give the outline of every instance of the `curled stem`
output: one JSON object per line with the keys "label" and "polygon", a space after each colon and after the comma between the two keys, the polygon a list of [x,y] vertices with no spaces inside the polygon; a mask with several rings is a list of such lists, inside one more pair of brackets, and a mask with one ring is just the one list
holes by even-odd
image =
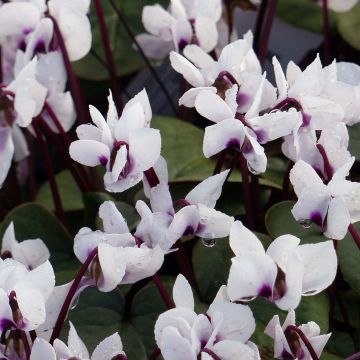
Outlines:
{"label": "curled stem", "polygon": [[207,348],[205,348],[200,351],[206,353],[209,355],[215,360],[220,360],[222,359],[211,350]]}
{"label": "curled stem", "polygon": [[68,293],[62,306],[55,324],[52,334],[50,338],[50,344],[53,344],[54,340],[59,337],[61,330],[65,320],[70,308],[73,298],[74,297],[83,277],[88,269],[88,268],[98,252],[97,247],[91,251],[86,260],[81,267],[78,272],[73,282],[72,283]]}
{"label": "curled stem", "polygon": [[313,360],[319,360],[319,358],[315,351],[313,347],[306,336],[297,326],[293,325],[289,325],[286,330],[289,331],[295,332],[300,338],[303,342],[308,350]]}

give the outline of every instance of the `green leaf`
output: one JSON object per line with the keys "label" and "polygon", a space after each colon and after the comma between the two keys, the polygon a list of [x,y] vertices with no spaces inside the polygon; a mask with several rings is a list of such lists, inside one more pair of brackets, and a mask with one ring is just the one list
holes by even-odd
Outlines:
{"label": "green leaf", "polygon": [[50,251],[51,256],[50,260],[56,271],[56,269],[65,261],[74,258],[72,249],[73,239],[63,225],[59,222],[57,218],[41,205],[34,203],[27,203],[12,210],[6,217],[0,225],[0,237],[1,239],[10,222],[13,221],[14,223],[16,237],[18,241],[38,238],[42,239]]}
{"label": "green leaf", "polygon": [[[338,242],[338,257],[339,265],[345,280],[350,286],[353,289],[360,293],[360,252],[351,235],[348,233],[343,240]],[[360,223],[353,224],[359,234],[360,228]]]}
{"label": "green leaf", "polygon": [[[309,0],[280,0],[278,6],[277,12],[277,16],[282,20],[291,24],[295,26],[312,32],[322,33],[323,29],[323,25],[322,10],[321,6]],[[332,13],[330,11],[330,26],[334,27],[335,23],[335,19]]]}
{"label": "green leaf", "polygon": [[[56,175],[56,181],[59,191],[64,211],[69,211],[80,210],[84,208],[84,204],[82,198],[82,194],[80,189],[71,174],[69,170],[64,170]],[[36,197],[36,202],[42,205],[50,210],[55,210],[52,194],[49,182],[45,182],[40,188]]]}
{"label": "green leaf", "polygon": [[351,355],[355,352],[354,343],[353,339],[351,337],[348,333],[339,331],[333,331],[328,343],[327,342],[326,348],[330,351],[342,356],[344,358],[345,358]]}
{"label": "green leaf", "polygon": [[359,161],[360,159],[360,124],[356,124],[348,127],[349,137],[349,150],[352,155],[355,156],[356,160]]}
{"label": "green leaf", "polygon": [[291,210],[295,203],[294,201],[284,201],[276,204],[271,207],[267,212],[265,218],[265,224],[268,232],[270,236],[274,239],[281,235],[287,234],[291,234],[300,238],[306,242],[317,242],[321,240],[324,241],[325,239],[315,225],[311,225],[310,228],[305,228],[300,225],[294,218],[291,212]]}
{"label": "green leaf", "polygon": [[[129,74],[143,68],[145,64],[140,54],[133,48],[132,41],[119,20],[109,1],[102,1],[102,5],[104,10],[106,23],[109,34],[111,47],[113,52],[113,56],[116,64],[118,77]],[[142,16],[142,10],[145,5],[149,5],[157,3],[167,5],[169,1],[163,0],[116,0],[115,3],[118,9],[122,11],[124,17],[135,35],[144,32],[141,20]],[[87,56],[74,64],[74,68],[77,75],[84,78],[94,80],[102,80],[108,78],[108,69],[90,52]],[[90,20],[92,32],[92,48],[99,57],[106,63],[103,47],[103,43],[98,23],[95,7],[92,2],[90,13]]]}
{"label": "green leaf", "polygon": [[265,173],[261,175],[263,179],[276,188],[281,189],[283,188],[283,181],[284,175],[287,169],[287,161],[278,157],[268,157],[268,159],[267,168]]}
{"label": "green leaf", "polygon": [[338,13],[336,17],[337,17],[337,24],[338,30],[343,39],[349,43],[353,48],[360,50],[360,40],[359,36],[360,28],[360,2],[350,10],[344,13]]}

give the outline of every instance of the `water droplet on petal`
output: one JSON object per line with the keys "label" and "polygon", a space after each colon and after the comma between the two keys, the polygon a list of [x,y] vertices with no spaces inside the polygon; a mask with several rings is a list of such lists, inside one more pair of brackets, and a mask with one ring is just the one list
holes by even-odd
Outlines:
{"label": "water droplet on petal", "polygon": [[301,226],[304,228],[309,228],[311,226],[312,222],[312,220],[310,219],[303,219],[299,221]]}
{"label": "water droplet on petal", "polygon": [[216,239],[208,239],[202,238],[201,240],[204,246],[209,247],[211,247],[215,246],[216,243]]}

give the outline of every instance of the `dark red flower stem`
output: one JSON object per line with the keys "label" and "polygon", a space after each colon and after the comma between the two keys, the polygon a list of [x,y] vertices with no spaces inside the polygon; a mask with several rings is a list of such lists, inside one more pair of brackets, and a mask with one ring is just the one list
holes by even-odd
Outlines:
{"label": "dark red flower stem", "polygon": [[200,351],[206,353],[209,355],[215,360],[220,360],[222,359],[211,350],[207,348],[205,348]]}
{"label": "dark red flower stem", "polygon": [[2,48],[0,45],[0,88],[2,84],[1,84],[3,80],[3,70],[2,65],[3,67],[2,60]]}
{"label": "dark red flower stem", "polygon": [[256,54],[259,55],[260,41],[262,30],[264,23],[264,18],[265,16],[268,3],[268,0],[262,0],[262,1],[258,9],[255,28],[254,33],[253,47]]}
{"label": "dark red flower stem", "polygon": [[105,20],[105,16],[103,8],[100,0],[94,0],[95,7],[101,35],[107,64],[107,68],[109,73],[112,91],[113,91],[115,100],[115,104],[117,105],[117,109],[120,114],[123,106],[121,100],[121,93],[118,84],[117,79],[116,66],[112,50],[109,36],[109,32]]}
{"label": "dark red flower stem", "polygon": [[61,31],[59,27],[55,18],[50,15],[47,16],[52,20],[54,27],[54,32],[61,51],[63,56],[64,64],[67,71],[69,81],[71,90],[76,108],[77,113],[80,123],[87,123],[88,121],[89,115],[84,98],[79,85],[78,80],[73,70],[72,66],[65,44]]}
{"label": "dark red flower stem", "polygon": [[86,260],[81,267],[78,272],[71,286],[63,304],[60,311],[53,330],[52,334],[50,338],[50,344],[53,344],[54,340],[59,337],[61,330],[72,303],[74,297],[83,277],[85,274],[94,258],[98,255],[98,251],[96,247],[95,249],[91,251]]}
{"label": "dark red flower stem", "polygon": [[157,186],[160,182],[158,177],[153,167],[151,167],[151,168],[145,171],[144,170],[144,174],[146,178],[149,183],[149,185],[151,188]]}
{"label": "dark red flower stem", "polygon": [[65,216],[63,207],[61,199],[54,172],[51,159],[49,154],[48,147],[45,141],[42,133],[38,124],[37,125],[38,117],[32,123],[33,128],[40,146],[41,152],[42,158],[43,156],[44,164],[45,168],[49,182],[54,203],[55,207],[56,214],[61,222],[64,224],[65,222]]}
{"label": "dark red flower stem", "polygon": [[165,288],[165,287],[160,278],[157,274],[152,275],[152,279],[157,287],[162,298],[168,309],[174,308],[175,307],[173,302],[170,298]]}
{"label": "dark red flower stem", "polygon": [[305,345],[309,352],[313,360],[319,360],[319,358],[316,353],[314,349],[306,336],[297,326],[293,325],[289,325],[286,330],[286,331],[290,331],[294,332],[298,335]]}
{"label": "dark red flower stem", "polygon": [[25,331],[19,330],[19,333],[23,343],[24,347],[25,355],[26,355],[26,359],[29,360],[30,358],[31,350],[27,336]]}
{"label": "dark red flower stem", "polygon": [[264,64],[265,61],[268,48],[270,36],[274,18],[276,13],[277,8],[278,0],[269,0],[269,2],[267,8],[267,12],[264,25],[263,26],[261,41],[260,47],[258,53],[258,57],[261,64]]}
{"label": "dark red flower stem", "polygon": [[246,224],[249,229],[254,229],[254,219],[253,206],[252,202],[250,185],[249,178],[249,171],[247,165],[247,161],[243,156],[242,153],[239,157],[240,171],[241,169],[242,179],[242,183],[243,197],[245,205],[246,215]]}
{"label": "dark red flower stem", "polygon": [[329,17],[328,0],[322,0],[323,6],[322,5],[323,23],[324,44],[324,65],[329,65],[331,60],[330,57],[330,36],[331,36],[330,32]]}
{"label": "dark red flower stem", "polygon": [[227,152],[227,151],[225,148],[220,154],[217,159],[215,167],[213,173],[213,175],[219,174],[221,171]]}
{"label": "dark red flower stem", "polygon": [[149,358],[149,360],[155,360],[160,356],[161,352],[158,346],[156,346],[151,354]]}
{"label": "dark red flower stem", "polygon": [[165,86],[163,82],[158,75],[154,68],[137,41],[135,36],[132,30],[128,24],[122,12],[118,9],[113,0],[109,0],[111,5],[116,13],[119,19],[122,24],[143,58],[151,73],[159,85],[165,96],[174,113],[177,114],[177,109],[170,94]]}
{"label": "dark red flower stem", "polygon": [[57,148],[62,158],[66,163],[73,177],[80,188],[84,192],[89,191],[89,187],[79,174],[77,170],[79,169],[74,167],[74,163],[70,158],[67,145],[60,141],[43,118],[39,115],[38,121],[43,130],[51,140],[51,141]]}
{"label": "dark red flower stem", "polygon": [[290,172],[294,164],[290,159],[288,162],[288,164],[286,170],[284,174],[283,181],[282,186],[283,184],[282,193],[282,199],[284,200],[288,200],[290,197]]}
{"label": "dark red flower stem", "polygon": [[354,225],[352,224],[350,224],[348,228],[348,229],[356,244],[360,251],[360,237]]}

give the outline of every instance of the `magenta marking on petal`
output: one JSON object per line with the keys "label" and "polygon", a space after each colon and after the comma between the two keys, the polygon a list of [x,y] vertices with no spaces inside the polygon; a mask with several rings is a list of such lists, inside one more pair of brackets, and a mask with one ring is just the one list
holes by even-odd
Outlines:
{"label": "magenta marking on petal", "polygon": [[281,354],[281,358],[284,359],[294,359],[294,356],[288,352],[284,349]]}
{"label": "magenta marking on petal", "polygon": [[8,258],[12,258],[12,256],[11,252],[7,250],[8,251],[4,251],[1,255],[0,257],[3,261],[4,260]]}
{"label": "magenta marking on petal", "polygon": [[240,144],[238,140],[234,138],[230,139],[226,144],[226,148],[233,148],[240,149]]}
{"label": "magenta marking on petal", "polygon": [[309,126],[311,119],[311,115],[304,113],[302,113],[303,122],[301,126],[304,127]]}
{"label": "magenta marking on petal", "polygon": [[44,53],[46,52],[46,48],[45,43],[43,39],[39,39],[36,43],[35,47],[34,48],[34,53]]}
{"label": "magenta marking on petal", "polygon": [[99,161],[102,166],[106,166],[108,161],[107,157],[103,155],[99,156]]}
{"label": "magenta marking on petal", "polygon": [[183,236],[192,235],[194,234],[194,228],[192,226],[188,225],[185,230],[183,234]]}
{"label": "magenta marking on petal", "polygon": [[0,327],[1,331],[4,331],[11,328],[14,325],[13,322],[8,319],[0,319]]}
{"label": "magenta marking on petal", "polygon": [[184,46],[188,45],[188,41],[182,38],[181,38],[178,43],[179,52],[180,51],[181,51],[186,47]]}
{"label": "magenta marking on petal", "polygon": [[323,221],[321,213],[317,211],[313,212],[312,212],[310,216],[311,221],[317,225],[321,227],[322,227]]}
{"label": "magenta marking on petal", "polygon": [[270,298],[272,295],[272,288],[267,284],[265,284],[259,289],[258,294],[260,296],[266,298]]}
{"label": "magenta marking on petal", "polygon": [[18,49],[24,52],[25,52],[26,48],[26,43],[24,39],[21,39],[18,44]]}
{"label": "magenta marking on petal", "polygon": [[266,138],[266,133],[262,130],[257,130],[255,131],[254,131],[256,135],[257,139],[258,142],[260,143],[264,143],[264,142]]}
{"label": "magenta marking on petal", "polygon": [[240,106],[244,106],[246,105],[250,102],[251,98],[252,97],[245,93],[238,92],[237,96],[236,97],[236,101],[239,107]]}

